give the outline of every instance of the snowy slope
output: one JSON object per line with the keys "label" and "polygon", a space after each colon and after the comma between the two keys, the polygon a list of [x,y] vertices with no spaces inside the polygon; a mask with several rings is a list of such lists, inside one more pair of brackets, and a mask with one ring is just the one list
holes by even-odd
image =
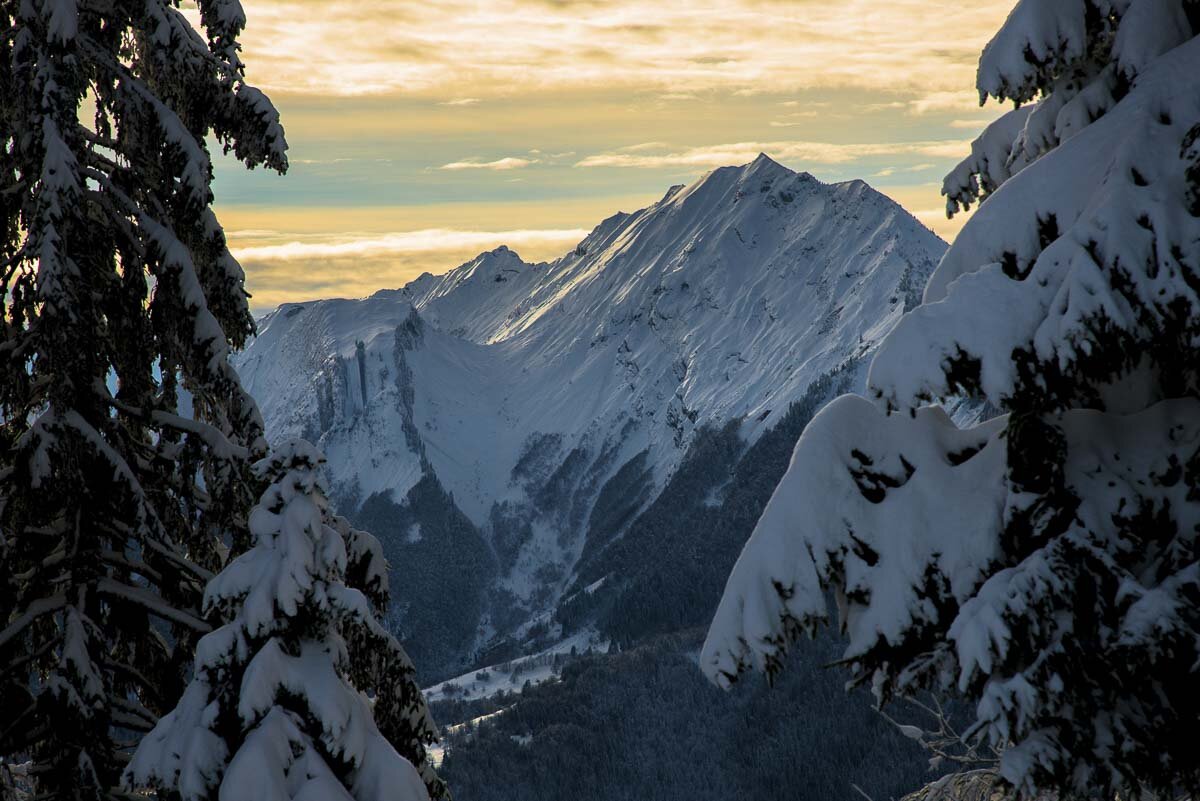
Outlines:
{"label": "snowy slope", "polygon": [[[858,181],[829,185],[761,156],[750,165],[717,169],[688,187],[674,187],[650,208],[606,219],[570,253],[551,263],[527,264],[506,247],[484,254],[442,276],[425,275],[407,286],[359,300],[329,300],[283,306],[260,322],[260,334],[237,360],[245,383],[262,407],[272,439],[301,434],[321,444],[344,512],[380,492],[399,505],[420,478],[433,474],[488,542],[498,565],[496,584],[511,594],[527,622],[554,605],[581,553],[591,507],[606,482],[637,456],[657,488],[673,473],[698,428],[738,420],[747,442],[767,431],[816,377],[870,351],[919,295],[946,245],[892,201]],[[483,621],[480,638],[517,624]],[[420,520],[405,535],[420,540]]]}

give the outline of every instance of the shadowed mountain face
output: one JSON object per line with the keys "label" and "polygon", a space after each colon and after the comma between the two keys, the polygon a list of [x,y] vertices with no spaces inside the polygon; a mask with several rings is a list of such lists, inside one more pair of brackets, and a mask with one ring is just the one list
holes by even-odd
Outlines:
{"label": "shadowed mountain face", "polygon": [[[554,641],[569,627],[593,626],[604,597],[623,591],[638,560],[662,557],[637,522],[661,507],[665,487],[708,509],[723,506],[734,467],[764,435],[786,423],[794,405],[836,390],[861,388],[860,362],[919,295],[945,244],[897,205],[860,181],[828,185],[762,157],[748,165],[718,169],[688,187],[673,187],[658,204],[605,220],[570,253],[551,263],[528,264],[503,246],[441,276],[425,275],[405,287],[364,298],[284,305],[260,322],[261,332],[237,361],[245,382],[263,409],[271,439],[306,436],[324,449],[339,509],[384,538],[394,569],[395,621],[427,679],[439,678],[487,657]],[[687,548],[670,555],[687,561]]]}

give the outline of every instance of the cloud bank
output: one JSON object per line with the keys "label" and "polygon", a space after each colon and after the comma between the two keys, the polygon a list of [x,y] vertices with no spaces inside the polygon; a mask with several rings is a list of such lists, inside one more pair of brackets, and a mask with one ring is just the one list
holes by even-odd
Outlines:
{"label": "cloud bank", "polygon": [[245,40],[251,78],[271,90],[329,95],[391,94],[437,96],[442,103],[467,106],[489,97],[504,97],[535,87],[544,89],[623,88],[654,90],[664,98],[684,98],[710,90],[776,91],[835,86],[921,93],[936,105],[946,93],[968,94],[981,46],[1012,0],[980,0],[966,3],[941,0],[846,0],[838,3],[773,0],[607,0],[603,2],[547,0],[445,0],[435,5],[409,0],[373,4],[367,14],[355,0],[261,0],[248,9],[250,24]]}

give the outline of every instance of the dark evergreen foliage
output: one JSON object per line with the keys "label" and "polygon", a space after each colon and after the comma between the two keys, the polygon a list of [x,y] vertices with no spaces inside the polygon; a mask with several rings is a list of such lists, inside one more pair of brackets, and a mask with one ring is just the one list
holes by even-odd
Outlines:
{"label": "dark evergreen foliage", "polygon": [[[90,0],[0,1],[0,441],[0,764],[18,760],[40,799],[127,799],[119,781],[136,743],[177,703],[189,679],[196,640],[220,620],[200,605],[206,582],[252,544],[246,516],[264,484],[249,465],[268,451],[257,406],[244,391],[228,356],[254,332],[240,268],[212,211],[210,140],[248,165],[286,170],[286,145],[276,111],[262,93],[246,83],[237,39],[246,21],[237,0],[199,0],[203,35],[194,31],[175,3]],[[348,642],[357,690],[373,694],[383,737],[418,767],[432,732],[407,656],[373,620],[387,597],[378,545],[337,521],[350,553],[347,579],[376,605],[356,611],[362,622]],[[437,796],[443,785],[426,769],[423,782]]]}
{"label": "dark evergreen foliage", "polygon": [[[388,562],[397,568],[390,585],[393,609],[390,619],[392,628],[420,670],[421,681],[427,686],[464,669],[463,654],[470,654],[482,611],[486,589],[496,570],[494,557],[475,526],[454,504],[435,477],[429,473],[416,484],[400,505],[383,495],[370,496],[351,517],[355,524],[375,533],[383,543]],[[403,565],[422,565],[421,571],[403,571]]]}
{"label": "dark evergreen foliage", "polygon": [[[197,611],[202,588],[228,545],[245,546],[245,514],[258,488],[247,472],[248,459],[265,450],[259,414],[227,360],[253,330],[241,273],[211,210],[209,136],[250,166],[286,169],[284,131],[268,99],[244,81],[237,40],[245,21],[237,3],[201,0],[202,37],[171,2],[61,1],[0,3],[0,506],[0,755],[26,754],[45,798],[112,798],[131,743],[174,703],[185,679],[195,636],[209,628]],[[93,108],[90,120],[80,120],[85,101]]]}
{"label": "dark evergreen foliage", "polygon": [[853,784],[880,801],[898,798],[932,778],[920,748],[875,713],[866,695],[846,696],[839,676],[821,665],[837,657],[837,645],[829,640],[819,642],[772,688],[760,679],[734,693],[723,693],[706,682],[689,655],[699,645],[698,634],[661,637],[623,653],[587,656],[565,666],[561,681],[526,689],[519,698],[497,698],[486,704],[438,703],[433,712],[445,720],[467,719],[498,710],[506,710],[482,723],[449,736],[442,771],[457,797],[481,801],[523,801],[527,799],[571,799],[575,801],[697,801],[709,799],[754,799],[758,801],[824,801],[860,798]]}

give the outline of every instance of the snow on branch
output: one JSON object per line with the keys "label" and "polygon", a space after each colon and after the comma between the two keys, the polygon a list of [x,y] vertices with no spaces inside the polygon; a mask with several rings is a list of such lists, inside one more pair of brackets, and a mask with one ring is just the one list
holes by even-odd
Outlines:
{"label": "snow on branch", "polygon": [[1015,144],[1034,106],[1028,106],[1010,111],[987,127],[982,134],[971,143],[971,155],[945,177],[941,194],[947,198],[947,217],[953,216],[958,210],[967,211],[972,204],[985,198],[1010,178],[1024,164],[1013,159]]}
{"label": "snow on branch", "polygon": [[[863,399],[847,395],[820,412],[800,439],[793,460],[733,570],[701,654],[701,667],[725,687],[744,669],[776,670],[792,638],[827,619],[826,593],[836,594],[848,642],[844,656],[858,682],[870,681],[881,700],[926,689],[978,697],[975,724],[965,733],[1002,751],[998,773],[1025,794],[1034,794],[1050,772],[1063,775],[1075,753],[1103,753],[1109,739],[1161,714],[1162,682],[1181,655],[1192,666],[1200,656],[1196,646],[1200,568],[1182,551],[1174,562],[1131,553],[1138,517],[1152,510],[1173,510],[1169,529],[1190,532],[1200,526],[1200,512],[1177,468],[1200,447],[1200,399],[1166,401],[1132,416],[1077,409],[1057,417],[1068,457],[1062,482],[1076,499],[1073,517],[1061,532],[1021,555],[1005,551],[1005,536],[1031,512],[1033,497],[1007,486],[1003,477],[1014,469],[1003,437],[1004,417],[961,431],[935,406],[917,410],[915,417],[885,414]],[[1077,674],[1109,674],[1131,664],[1150,664],[1133,685],[1122,679],[1107,684]],[[1079,788],[1112,782],[1094,766],[1074,772]],[[1093,730],[1081,729],[1073,711],[1098,708],[1104,717]],[[1061,611],[1086,601],[1101,610],[1094,619]],[[1046,743],[1076,742],[1069,751]]]}
{"label": "snow on branch", "polygon": [[[1030,360],[1052,366],[1056,373],[1081,375],[1072,367],[1100,357],[1103,342],[1136,340],[1154,343],[1161,332],[1193,325],[1197,317],[1179,317],[1178,308],[1200,308],[1196,283],[1177,279],[1196,270],[1182,255],[1200,236],[1200,218],[1184,213],[1191,191],[1179,145],[1200,113],[1200,39],[1194,39],[1157,61],[1113,110],[1039,160],[1040,170],[1025,169],[1001,186],[966,225],[926,286],[925,304],[903,319],[881,346],[870,371],[869,385],[887,403],[899,409],[964,391],[979,393],[999,408],[1013,398],[1020,377],[1012,349],[1027,350]],[[1094,399],[1092,386],[1067,385],[1057,389],[1060,403]],[[1125,370],[1124,362],[1108,364],[1106,370]],[[1069,180],[1048,182],[1047,176],[1070,176]],[[904,354],[923,354],[917,361]]]}
{"label": "snow on branch", "polygon": [[[791,640],[826,620],[832,595],[849,641],[843,658],[856,683],[870,683],[880,702],[926,690],[972,703],[975,721],[961,734],[973,748],[996,750],[999,783],[1023,797],[1100,798],[1171,795],[1200,784],[1193,746],[1200,706],[1194,691],[1200,660],[1200,268],[1200,36],[1188,26],[1181,44],[1177,29],[1200,17],[1194,2],[1180,18],[1174,0],[1088,1],[1023,0],[983,57],[980,86],[1020,100],[1048,91],[1031,111],[1010,113],[977,143],[970,161],[946,181],[952,203],[986,197],[933,274],[921,305],[904,316],[876,351],[867,379],[872,398],[840,397],[814,418],[798,441],[792,461],[732,572],[701,655],[702,668],[724,686],[746,669],[777,670]],[[931,402],[965,397],[986,401],[1004,415],[962,430]],[[1148,39],[1135,58],[1131,43],[1138,29]]]}
{"label": "snow on branch", "polygon": [[[236,38],[246,21],[237,0],[200,0],[210,41],[197,34],[173,0],[99,4],[90,0],[32,0],[5,4],[0,82],[4,95],[3,243],[0,247],[0,293],[4,298],[0,342],[0,439],[9,445],[0,458],[0,563],[6,575],[0,593],[0,680],[15,703],[29,708],[17,729],[4,728],[5,747],[35,756],[30,772],[45,797],[123,798],[115,783],[128,757],[130,734],[148,727],[164,688],[176,686],[181,650],[210,625],[194,614],[201,586],[221,562],[226,541],[241,549],[254,485],[247,461],[266,451],[261,415],[228,360],[253,331],[241,271],[211,210],[213,174],[206,139],[211,133],[252,163],[286,167],[286,146],[277,113],[263,94],[246,87]],[[189,415],[178,415],[181,382],[193,401]]]}
{"label": "snow on branch", "polygon": [[4,647],[9,641],[18,636],[30,625],[44,615],[54,612],[64,607],[68,601],[64,595],[55,595],[47,597],[36,599],[13,619],[0,633],[0,648]]}
{"label": "snow on branch", "polygon": [[97,591],[102,595],[120,599],[139,606],[155,616],[184,626],[196,632],[205,633],[212,628],[204,621],[164,601],[158,594],[147,589],[133,586],[107,578],[103,578],[97,581]]}
{"label": "snow on branch", "polygon": [[[1002,523],[1004,446],[1000,438],[1003,418],[960,431],[939,407],[918,409],[915,419],[885,414],[864,398],[843,395],[816,415],[798,442],[790,465],[733,569],[701,655],[701,666],[713,679],[726,686],[744,669],[776,670],[790,638],[827,620],[826,589],[837,588],[843,627],[851,639],[844,658],[853,660],[876,648],[902,648],[914,629],[947,624],[940,612],[964,602],[976,588],[986,566],[999,555],[996,534]],[[932,569],[951,579],[945,586],[928,584]],[[948,508],[946,498],[958,499]]]}
{"label": "snow on branch", "polygon": [[1113,6],[1105,0],[1020,0],[1000,30],[986,46],[980,59],[977,82],[981,103],[990,95],[1001,101],[1010,99],[1020,104],[1035,98],[1043,86],[1065,69],[1083,59],[1088,52],[1087,14],[1089,5]]}
{"label": "snow on branch", "polygon": [[1187,0],[1021,0],[982,54],[978,74],[981,103],[989,96],[1014,101],[1019,108],[1032,104],[1019,131],[1013,112],[993,123],[973,145],[972,154],[947,177],[943,190],[949,215],[982,200],[1021,169],[1098,120],[1138,82],[1139,75],[1157,59],[1187,42],[1195,34],[1185,6],[1194,4]]}

